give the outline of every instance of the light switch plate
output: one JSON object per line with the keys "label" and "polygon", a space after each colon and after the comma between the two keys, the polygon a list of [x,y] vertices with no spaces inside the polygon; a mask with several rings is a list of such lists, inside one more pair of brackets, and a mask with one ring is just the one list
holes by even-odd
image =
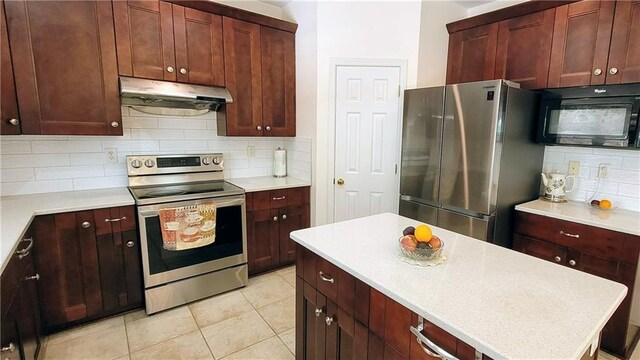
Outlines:
{"label": "light switch plate", "polygon": [[571,160],[570,162],[569,160],[568,171],[568,175],[572,175],[577,176],[579,173],[580,163],[579,161]]}

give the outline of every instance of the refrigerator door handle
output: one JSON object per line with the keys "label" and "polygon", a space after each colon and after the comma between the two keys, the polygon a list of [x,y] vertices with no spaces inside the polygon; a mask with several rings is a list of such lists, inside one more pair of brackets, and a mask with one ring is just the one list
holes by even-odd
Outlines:
{"label": "refrigerator door handle", "polygon": [[418,203],[420,204],[427,205],[434,207],[440,207],[440,204],[434,201],[424,199],[411,196],[407,195],[400,195],[400,200],[401,200]]}

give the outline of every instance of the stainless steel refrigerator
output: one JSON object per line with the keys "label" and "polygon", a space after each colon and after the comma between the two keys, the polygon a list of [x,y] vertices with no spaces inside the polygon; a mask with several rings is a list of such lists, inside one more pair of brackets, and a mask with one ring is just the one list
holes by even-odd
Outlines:
{"label": "stainless steel refrigerator", "polygon": [[518,84],[503,80],[491,80],[438,87],[406,90],[404,98],[404,113],[399,214],[479,239],[510,247],[515,204],[538,198],[540,189],[540,175],[545,147],[534,142],[538,105],[537,93],[518,88]]}

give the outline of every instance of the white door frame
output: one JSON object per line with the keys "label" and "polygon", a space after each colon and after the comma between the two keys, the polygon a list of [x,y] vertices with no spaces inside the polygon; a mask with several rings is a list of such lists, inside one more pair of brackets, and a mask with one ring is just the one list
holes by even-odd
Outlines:
{"label": "white door frame", "polygon": [[[327,219],[329,223],[335,222],[335,186],[333,182],[335,178],[335,162],[336,98],[337,67],[342,66],[365,67],[396,67],[400,69],[400,94],[398,106],[398,125],[397,138],[396,161],[398,165],[398,170],[395,181],[394,190],[399,199],[400,181],[399,182],[402,136],[403,108],[404,90],[406,89],[407,75],[407,60],[397,59],[362,59],[330,58],[329,97],[329,113],[327,147],[327,152],[328,156],[327,163],[328,169],[326,182],[328,185]],[[394,212],[398,213],[399,200],[394,202],[395,204]]]}

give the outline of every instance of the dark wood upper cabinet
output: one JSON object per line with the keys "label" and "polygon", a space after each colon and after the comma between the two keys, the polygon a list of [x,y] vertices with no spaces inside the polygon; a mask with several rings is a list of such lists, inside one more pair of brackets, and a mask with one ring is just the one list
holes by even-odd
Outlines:
{"label": "dark wood upper cabinet", "polygon": [[640,82],[640,1],[617,1],[614,20],[606,79],[607,84],[612,84]]}
{"label": "dark wood upper cabinet", "polygon": [[604,84],[607,71],[607,63],[614,12],[616,3],[611,1],[582,1],[558,7],[556,11],[550,66],[549,70],[548,87],[552,88]]}
{"label": "dark wood upper cabinet", "polygon": [[547,87],[547,82],[553,32],[555,8],[499,22],[495,78],[502,78],[518,82],[524,89],[539,89]]}
{"label": "dark wood upper cabinet", "polygon": [[8,37],[6,20],[4,10],[4,1],[0,5],[0,61],[1,83],[0,116],[0,135],[15,135],[21,132],[20,127],[15,85]]}
{"label": "dark wood upper cabinet", "polygon": [[263,119],[265,135],[272,136],[295,136],[295,38],[293,33],[262,26],[261,32],[262,86]]}
{"label": "dark wood upper cabinet", "polygon": [[226,106],[226,119],[218,119],[218,132],[223,135],[250,136],[261,136],[263,132],[262,92],[261,47],[260,35],[261,29],[259,25],[235,19],[223,17],[225,83],[233,99],[233,103]]}
{"label": "dark wood upper cabinet", "polygon": [[176,56],[177,81],[189,83],[216,86],[224,86],[223,44],[222,37],[222,17],[217,15],[172,4],[173,8],[173,20]]}
{"label": "dark wood upper cabinet", "polygon": [[495,62],[498,32],[498,23],[494,23],[461,31],[451,34],[449,42],[447,73],[447,84],[452,84],[493,79],[495,68]]}
{"label": "dark wood upper cabinet", "polygon": [[120,75],[160,80],[175,81],[177,73],[176,69],[172,5],[168,3],[156,1],[113,1],[114,22],[116,31],[118,66]]}
{"label": "dark wood upper cabinet", "polygon": [[122,135],[113,16],[111,3],[104,1],[10,1],[5,3],[12,62],[14,71],[22,134]]}

